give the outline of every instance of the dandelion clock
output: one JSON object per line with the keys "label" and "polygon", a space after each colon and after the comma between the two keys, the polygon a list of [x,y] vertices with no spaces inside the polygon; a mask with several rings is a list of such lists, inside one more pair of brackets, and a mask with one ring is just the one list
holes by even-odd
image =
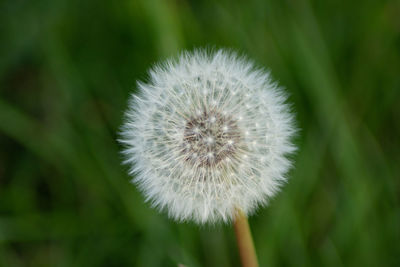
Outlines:
{"label": "dandelion clock", "polygon": [[184,52],[175,60],[171,60],[158,64],[150,70],[150,77],[147,83],[138,83],[139,93],[131,98],[122,131],[121,141],[124,145],[124,155],[134,182],[153,206],[166,211],[170,217],[178,221],[192,220],[198,224],[234,221],[242,263],[245,266],[258,266],[246,217],[251,214],[259,207],[267,204],[269,199],[275,195],[286,180],[286,174],[291,164],[287,156],[296,149],[290,140],[294,133],[293,118],[287,105],[285,94],[265,70],[255,67],[252,62],[231,52],[221,50],[214,52],[199,50],[194,52]]}

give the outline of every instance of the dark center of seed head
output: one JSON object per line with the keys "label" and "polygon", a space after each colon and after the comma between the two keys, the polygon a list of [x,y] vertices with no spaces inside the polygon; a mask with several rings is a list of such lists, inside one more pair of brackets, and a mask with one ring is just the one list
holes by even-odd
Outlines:
{"label": "dark center of seed head", "polygon": [[211,167],[215,166],[224,160],[232,160],[235,156],[239,147],[241,138],[240,132],[236,120],[230,117],[215,111],[204,111],[199,115],[189,118],[186,124],[184,132],[183,153],[186,161],[196,167]]}

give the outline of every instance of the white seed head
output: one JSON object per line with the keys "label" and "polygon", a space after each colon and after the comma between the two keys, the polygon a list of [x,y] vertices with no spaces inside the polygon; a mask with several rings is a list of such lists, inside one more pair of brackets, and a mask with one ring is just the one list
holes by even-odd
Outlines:
{"label": "white seed head", "polygon": [[275,194],[286,179],[285,175],[290,167],[290,161],[286,157],[296,149],[290,140],[294,132],[293,117],[289,111],[284,93],[271,79],[268,72],[254,67],[253,63],[230,52],[220,50],[214,53],[203,51],[185,52],[175,61],[171,60],[156,66],[150,72],[150,79],[147,84],[138,83],[140,94],[131,98],[122,131],[122,142],[125,146],[124,153],[135,183],[154,206],[167,211],[170,216],[179,221],[190,220],[200,223],[232,220],[238,208],[249,216],[260,205],[266,204],[269,198]]}

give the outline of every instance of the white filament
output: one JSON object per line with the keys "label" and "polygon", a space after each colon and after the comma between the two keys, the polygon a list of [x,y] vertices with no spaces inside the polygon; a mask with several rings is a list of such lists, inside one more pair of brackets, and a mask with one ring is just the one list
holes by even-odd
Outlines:
{"label": "white filament", "polygon": [[124,153],[135,183],[154,206],[168,211],[169,215],[178,221],[191,220],[200,223],[232,220],[237,207],[248,215],[274,195],[286,179],[285,175],[290,167],[290,161],[286,157],[296,149],[290,140],[294,133],[293,118],[286,103],[286,96],[276,83],[272,82],[268,72],[254,67],[253,63],[230,52],[220,50],[214,53],[200,51],[183,53],[177,61],[167,61],[153,68],[150,72],[150,80],[147,84],[137,83],[140,91],[139,96],[132,96],[122,130],[122,141],[125,146]]}

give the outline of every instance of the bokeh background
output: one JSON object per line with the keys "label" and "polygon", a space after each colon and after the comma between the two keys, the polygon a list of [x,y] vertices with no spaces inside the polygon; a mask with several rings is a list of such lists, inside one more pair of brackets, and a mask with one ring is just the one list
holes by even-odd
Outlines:
{"label": "bokeh background", "polygon": [[116,141],[129,95],[135,91],[135,80],[147,80],[147,69],[160,60],[176,55],[180,50],[206,46],[232,48],[253,58],[258,64],[269,68],[274,76],[289,92],[301,131],[296,141],[299,147],[290,181],[279,195],[250,219],[261,266],[400,266],[400,2],[380,0],[349,1],[285,0],[248,1],[124,0],[119,1],[93,0],[2,0],[0,7],[0,266],[176,266],[179,262],[190,266],[240,266],[233,231],[231,225],[197,226],[191,223],[175,223],[149,206],[135,187],[129,183],[126,166],[121,165],[120,144]]}

